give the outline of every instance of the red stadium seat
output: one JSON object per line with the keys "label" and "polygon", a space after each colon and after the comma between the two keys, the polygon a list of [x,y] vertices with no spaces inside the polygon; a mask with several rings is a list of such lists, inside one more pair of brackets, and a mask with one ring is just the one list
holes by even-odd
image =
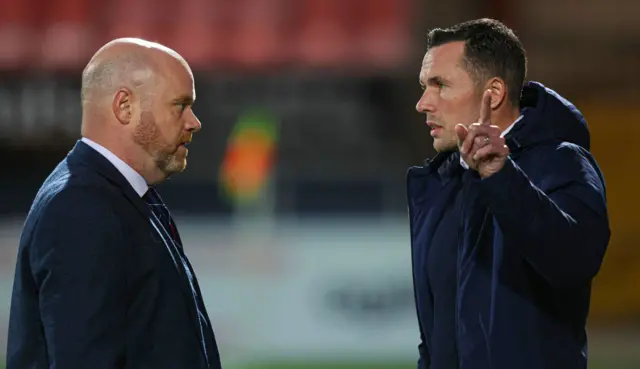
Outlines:
{"label": "red stadium seat", "polygon": [[183,1],[180,6],[175,8],[172,22],[165,27],[167,45],[181,54],[194,69],[210,68],[217,53],[224,52],[224,39],[218,19],[218,11],[223,10],[225,1],[197,0]]}
{"label": "red stadium seat", "polygon": [[358,49],[358,56],[353,63],[362,63],[365,59],[367,64],[374,68],[380,68],[384,69],[398,67],[407,59],[411,41],[412,9],[412,0],[360,0],[361,5],[359,14],[361,27],[358,33],[358,40],[355,44]]}
{"label": "red stadium seat", "polygon": [[261,68],[273,66],[282,61],[286,58],[285,52],[286,48],[280,32],[283,28],[287,2],[280,0],[235,0],[234,4],[240,12],[236,20],[229,51],[236,62],[243,66],[253,68]]}
{"label": "red stadium seat", "polygon": [[107,19],[106,31],[104,37],[108,40],[123,37],[138,37],[154,41],[160,41],[161,30],[167,26],[161,22],[161,15],[167,6],[171,6],[171,11],[178,9],[184,5],[176,2],[169,4],[165,4],[165,1],[149,0],[111,0],[108,5],[104,15]]}
{"label": "red stadium seat", "polygon": [[320,67],[333,67],[341,64],[348,60],[352,45],[346,17],[349,7],[349,1],[341,0],[307,0],[300,3],[299,26],[301,30],[293,37],[297,37],[296,55],[300,61],[311,66]]}
{"label": "red stadium seat", "polygon": [[49,0],[46,7],[47,9],[40,47],[39,59],[41,66],[47,69],[70,69],[84,66],[93,52],[93,46],[94,28],[91,23],[90,0]]}
{"label": "red stadium seat", "polygon": [[37,31],[36,26],[37,14],[32,10],[36,8],[37,2],[34,0],[0,0],[0,69],[13,69],[28,66],[33,55],[34,47],[37,43]]}

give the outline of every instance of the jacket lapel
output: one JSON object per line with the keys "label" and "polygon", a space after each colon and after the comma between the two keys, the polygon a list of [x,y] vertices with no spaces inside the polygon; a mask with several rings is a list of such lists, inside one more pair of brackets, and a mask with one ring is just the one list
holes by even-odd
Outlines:
{"label": "jacket lapel", "polygon": [[150,217],[151,213],[147,205],[135,191],[126,179],[110,161],[82,141],[78,141],[68,155],[68,161],[86,165],[93,169],[103,176],[108,181],[114,184],[120,188],[123,194],[134,207],[147,219]]}
{"label": "jacket lapel", "polygon": [[[199,320],[197,310],[195,303],[196,302],[189,279],[186,272],[186,268],[189,268],[186,257],[183,259],[178,250],[179,247],[174,239],[172,238],[170,230],[165,229],[160,220],[152,213],[151,214],[149,221],[161,238],[167,253],[168,253],[173,260],[176,272],[181,281],[182,286],[181,291],[188,304],[191,318],[197,328],[196,332],[199,332]],[[195,283],[195,276],[193,276],[193,283]],[[193,274],[192,270],[188,271]]]}

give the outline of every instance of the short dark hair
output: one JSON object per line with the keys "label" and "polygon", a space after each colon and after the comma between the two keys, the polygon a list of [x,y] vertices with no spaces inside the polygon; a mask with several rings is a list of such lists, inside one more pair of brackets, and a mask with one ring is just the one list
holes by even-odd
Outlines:
{"label": "short dark hair", "polygon": [[513,31],[500,22],[493,19],[483,18],[464,22],[445,29],[436,28],[430,31],[427,38],[427,51],[434,47],[453,42],[460,41],[465,41],[463,66],[472,76],[478,84],[494,76],[502,78],[506,83],[508,90],[508,99],[515,107],[519,106],[521,91],[527,71],[527,64],[526,53],[520,41]]}

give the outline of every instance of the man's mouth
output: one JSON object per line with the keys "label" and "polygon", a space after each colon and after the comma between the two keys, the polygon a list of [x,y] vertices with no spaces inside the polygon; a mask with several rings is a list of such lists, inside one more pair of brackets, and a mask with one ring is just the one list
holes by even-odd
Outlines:
{"label": "man's mouth", "polygon": [[180,150],[181,148],[185,150],[185,151],[189,151],[188,150],[187,146],[190,144],[190,141],[186,141],[178,144],[176,148],[176,151]]}
{"label": "man's mouth", "polygon": [[443,127],[439,125],[432,121],[427,121],[426,123],[429,128],[431,129],[430,132],[431,136],[434,137],[435,137],[442,131]]}

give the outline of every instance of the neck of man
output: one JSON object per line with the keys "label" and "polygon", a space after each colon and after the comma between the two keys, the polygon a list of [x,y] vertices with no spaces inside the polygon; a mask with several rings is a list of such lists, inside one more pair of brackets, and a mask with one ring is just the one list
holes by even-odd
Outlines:
{"label": "neck of man", "polygon": [[502,132],[503,132],[517,120],[520,115],[519,108],[510,108],[503,111],[494,113],[493,124],[499,126]]}
{"label": "neck of man", "polygon": [[120,151],[122,156],[121,159],[139,173],[144,178],[148,185],[154,185],[159,183],[166,179],[165,173],[159,169],[152,156],[142,147],[134,142],[128,142],[120,141],[123,145]]}
{"label": "neck of man", "polygon": [[99,134],[90,130],[83,130],[82,136],[87,138],[93,141],[107,149],[142,176],[149,186],[162,182],[166,176],[157,166],[149,154],[140,146],[132,142],[116,138],[112,138],[106,134]]}

